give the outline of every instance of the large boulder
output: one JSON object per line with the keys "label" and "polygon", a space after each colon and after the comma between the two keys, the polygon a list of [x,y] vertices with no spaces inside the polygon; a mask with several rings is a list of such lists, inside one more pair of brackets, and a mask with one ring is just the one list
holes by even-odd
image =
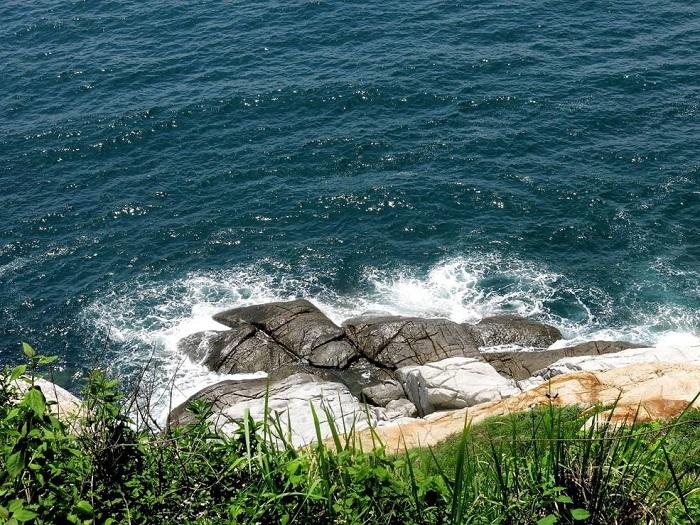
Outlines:
{"label": "large boulder", "polygon": [[452,357],[478,357],[481,338],[473,327],[456,323],[446,319],[428,319],[394,316],[364,317],[347,320],[342,324],[350,340],[354,342],[361,354],[371,361],[390,369],[394,369],[409,365],[421,365]]}
{"label": "large boulder", "polygon": [[524,380],[532,376],[538,371],[547,367],[558,360],[569,357],[607,354],[638,346],[632,343],[617,341],[591,341],[571,347],[550,350],[506,352],[482,352],[481,356],[500,373],[505,376],[517,380]]}
{"label": "large boulder", "polygon": [[505,398],[521,392],[514,381],[504,378],[489,364],[475,358],[456,357],[420,366],[409,366],[401,368],[395,373],[402,383],[410,401],[415,404],[421,416],[440,410],[468,407],[486,402]]}
{"label": "large boulder", "polygon": [[307,300],[296,300],[285,302],[279,302],[236,308],[216,314],[213,319],[233,329],[242,323],[249,324],[261,330],[277,343],[296,356],[316,366],[345,368],[357,354],[356,350],[345,337],[345,332],[324,315],[320,310]]}
{"label": "large boulder", "polygon": [[546,348],[563,337],[560,331],[553,326],[538,322],[516,315],[499,315],[483,319],[475,326],[482,338],[482,346],[518,345],[524,347]]}
{"label": "large boulder", "polygon": [[[265,379],[239,380],[224,381],[203,389],[171,412],[169,418],[169,425],[178,425],[190,423],[194,417],[187,409],[187,404],[194,400],[206,400],[212,403],[213,411],[210,421],[213,427],[227,434],[232,434],[241,425],[247,410],[255,421],[263,421],[266,416],[271,424],[274,439],[279,442],[285,441],[296,447],[307,445],[317,439],[311,404],[319,419],[322,440],[332,435],[329,418],[341,434],[353,427],[362,428],[369,426],[368,412],[343,384],[325,381],[312,374],[298,373],[272,383]],[[283,437],[276,427],[278,421],[281,426]],[[268,413],[264,413],[267,395]]]}
{"label": "large boulder", "polygon": [[184,338],[178,342],[178,349],[194,361],[203,365],[213,371],[230,374],[241,373],[252,373],[260,371],[271,372],[285,365],[299,361],[297,357],[286,350],[263,332],[248,323],[241,323],[227,331],[209,331],[192,334]]}

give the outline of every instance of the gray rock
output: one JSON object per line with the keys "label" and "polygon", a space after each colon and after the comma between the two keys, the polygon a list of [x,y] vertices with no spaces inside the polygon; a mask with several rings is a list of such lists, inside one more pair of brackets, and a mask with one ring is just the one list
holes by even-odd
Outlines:
{"label": "gray rock", "polygon": [[418,413],[416,406],[406,398],[391,401],[384,407],[375,407],[373,410],[376,418],[379,424],[386,423],[393,423],[406,418],[415,418]]}
{"label": "gray rock", "polygon": [[354,342],[361,354],[371,361],[390,369],[395,369],[402,366],[428,363],[455,356],[468,357],[478,357],[481,338],[473,327],[452,322],[446,319],[427,319],[393,316],[389,317],[363,317],[349,320],[342,324],[350,340]]}
{"label": "gray rock", "polygon": [[279,345],[264,333],[253,326],[245,323],[240,323],[229,330],[221,332],[211,331],[195,333],[178,342],[178,349],[194,361],[202,364],[211,370],[221,373],[251,373],[260,371],[271,372],[285,365],[298,361],[298,358]]}
{"label": "gray rock", "polygon": [[395,373],[402,383],[410,401],[414,403],[420,415],[424,416],[438,410],[458,409],[505,398],[520,392],[515,382],[502,376],[489,364],[474,358],[454,357],[420,366],[409,366],[401,368]]}
{"label": "gray rock", "polygon": [[517,380],[524,380],[532,376],[538,371],[543,369],[563,358],[614,353],[625,349],[639,347],[640,345],[632,343],[619,341],[593,341],[580,344],[572,347],[550,350],[515,352],[482,352],[482,358],[492,365],[503,376]]}
{"label": "gray rock", "polygon": [[475,326],[483,340],[482,346],[493,346],[515,344],[526,347],[533,347],[546,348],[563,337],[558,329],[550,325],[533,321],[529,319],[513,315],[500,315],[483,319]]}
{"label": "gray rock", "polygon": [[247,323],[261,330],[277,343],[301,359],[305,359],[316,366],[345,368],[357,354],[356,350],[345,337],[345,333],[312,304],[304,299],[295,301],[271,303],[231,309],[214,315],[216,321],[233,328],[242,323]]}
{"label": "gray rock", "polygon": [[[317,439],[311,406],[312,404],[320,421],[321,437],[325,439],[331,436],[330,419],[341,434],[354,427],[361,430],[374,422],[369,419],[363,405],[341,383],[329,382],[310,374],[298,373],[281,380],[268,382],[268,379],[236,380],[223,381],[204,389],[170,412],[168,425],[181,425],[191,423],[195,417],[187,410],[187,404],[195,400],[205,399],[212,403],[213,411],[210,422],[213,427],[227,434],[232,434],[241,425],[247,410],[255,421],[262,421],[267,417],[271,425],[274,440],[278,442],[286,441],[296,447],[305,446]],[[276,427],[278,420],[282,428],[281,434]],[[267,394],[268,413],[264,411]]]}
{"label": "gray rock", "polygon": [[401,399],[406,397],[402,384],[395,380],[389,380],[369,387],[362,388],[362,398],[366,399],[368,402],[374,405],[383,407],[387,406],[389,402]]}
{"label": "gray rock", "polygon": [[665,363],[663,364],[686,364],[691,366],[700,364],[700,356],[695,348],[668,346],[670,347],[644,348],[630,348],[602,355],[582,355],[562,358],[543,369],[538,371],[531,377],[519,382],[522,389],[530,389],[558,375],[579,371],[594,372],[611,370],[639,365]]}

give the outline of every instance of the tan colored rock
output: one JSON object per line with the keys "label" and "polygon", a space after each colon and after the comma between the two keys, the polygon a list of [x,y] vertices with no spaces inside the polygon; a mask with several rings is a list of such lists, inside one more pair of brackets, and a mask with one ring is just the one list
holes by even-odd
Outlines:
{"label": "tan colored rock", "polygon": [[[524,411],[551,403],[557,406],[579,405],[584,408],[600,405],[611,405],[619,399],[613,415],[613,421],[621,421],[639,410],[638,419],[642,421],[665,419],[676,416],[687,407],[700,391],[700,366],[689,364],[646,363],[627,367],[596,372],[577,372],[560,375],[533,389],[503,400],[486,403],[469,408],[431,414],[424,419],[374,429],[389,451],[399,451],[406,447],[410,448],[432,445],[462,430],[467,419],[475,423],[492,416],[500,416]],[[363,431],[360,435],[364,446],[371,446],[372,439],[369,433]],[[700,407],[700,400],[696,400],[694,406]]]}

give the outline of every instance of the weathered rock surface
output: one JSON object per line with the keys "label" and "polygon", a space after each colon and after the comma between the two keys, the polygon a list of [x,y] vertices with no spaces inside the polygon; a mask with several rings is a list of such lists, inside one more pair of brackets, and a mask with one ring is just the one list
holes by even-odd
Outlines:
{"label": "weathered rock surface", "polygon": [[[474,424],[488,417],[526,411],[534,407],[552,404],[560,406],[578,405],[584,408],[599,405],[611,405],[617,401],[612,422],[627,420],[638,411],[638,421],[664,419],[674,417],[687,407],[700,390],[700,366],[692,364],[668,364],[655,362],[596,372],[576,372],[554,377],[550,382],[503,400],[486,403],[463,409],[431,414],[424,419],[415,419],[374,429],[388,451],[403,451],[404,445],[409,448],[432,445],[462,430],[467,416]],[[364,446],[372,446],[372,436],[364,430],[358,436]],[[695,406],[700,408],[700,399],[695,399]]]}
{"label": "weathered rock surface", "polygon": [[[531,377],[520,382],[520,386],[524,389],[530,388],[559,375],[571,372],[584,371],[596,372],[621,368],[639,364],[659,363],[674,364],[686,363],[700,365],[700,353],[698,349],[688,348],[632,348],[617,352],[604,355],[583,355],[563,358],[538,371]],[[697,389],[700,391],[700,384]]]}
{"label": "weathered rock surface", "polygon": [[214,315],[215,320],[233,329],[243,323],[252,325],[265,333],[273,340],[299,358],[306,360],[315,366],[343,368],[357,355],[355,348],[346,340],[344,331],[337,326],[309,301],[304,300],[270,303],[231,309]]}
{"label": "weathered rock surface", "polygon": [[596,356],[611,353],[638,346],[632,343],[611,341],[591,341],[571,347],[550,350],[517,352],[482,352],[481,357],[503,375],[516,380],[524,380],[562,358],[581,356]]}
{"label": "weathered rock surface", "polygon": [[516,315],[500,315],[484,318],[475,326],[482,338],[483,342],[482,346],[494,346],[514,344],[525,347],[533,347],[546,348],[563,337],[560,331],[553,326],[538,322]]}
{"label": "weathered rock surface", "polygon": [[391,316],[389,317],[362,317],[348,320],[342,324],[350,340],[354,342],[363,356],[387,368],[394,369],[409,365],[420,365],[452,357],[478,357],[479,353],[478,348],[483,340],[473,327],[452,322],[446,319],[426,319],[407,317]]}
{"label": "weathered rock surface", "polygon": [[511,396],[520,392],[514,381],[504,378],[489,364],[475,358],[454,357],[420,366],[409,366],[398,369],[396,375],[403,385],[409,400],[415,404],[421,416],[437,411],[467,407]]}
{"label": "weathered rock surface", "polygon": [[169,419],[170,425],[187,424],[193,420],[193,415],[186,410],[186,404],[195,399],[205,399],[212,402],[214,411],[211,420],[213,426],[229,434],[235,431],[244,418],[247,409],[254,420],[261,421],[265,418],[264,408],[266,392],[268,397],[268,416],[272,423],[278,418],[286,435],[288,422],[291,426],[291,442],[294,446],[299,447],[315,441],[316,435],[312,412],[310,405],[313,405],[321,424],[321,433],[323,438],[329,437],[331,433],[326,410],[339,430],[365,427],[370,424],[363,406],[343,384],[325,381],[312,374],[297,373],[281,380],[269,383],[269,392],[267,379],[237,380],[224,381],[203,389],[171,412]]}
{"label": "weathered rock surface", "polygon": [[392,401],[398,400],[406,397],[403,387],[400,382],[393,380],[388,380],[372,386],[363,388],[361,394],[368,402],[376,406],[385,407]]}
{"label": "weathered rock surface", "polygon": [[[348,320],[339,328],[310,302],[301,299],[232,309],[216,315],[215,319],[229,327],[228,331],[195,333],[179,342],[179,348],[193,359],[220,373],[268,372],[268,379],[225,381],[202,390],[190,399],[209,399],[214,405],[212,424],[229,433],[238,426],[248,408],[254,419],[262,419],[265,394],[269,384],[269,408],[274,419],[278,414],[283,425],[291,423],[292,443],[297,447],[317,439],[309,402],[322,420],[322,437],[331,434],[324,406],[340,430],[376,426],[391,436],[390,427],[398,423],[399,433],[406,427],[420,439],[452,432],[453,413],[459,431],[463,425],[464,407],[470,407],[470,416],[479,417],[545,402],[592,404],[607,397],[617,379],[624,388],[637,388],[618,375],[603,387],[594,386],[604,371],[629,365],[669,367],[658,363],[700,363],[700,352],[633,348],[632,343],[596,341],[572,347],[519,352],[505,351],[479,351],[484,347],[516,345],[534,348],[548,347],[562,337],[557,328],[516,316],[498,316],[484,319],[476,325],[460,324],[448,320],[392,316],[366,316]],[[684,399],[657,399],[644,406],[650,418]],[[182,405],[173,410],[169,420],[174,425],[192,420]],[[426,430],[431,421],[448,422],[446,429]],[[411,419],[415,414],[428,415],[424,424]],[[539,385],[549,379],[558,390],[552,394],[552,385]],[[637,377],[653,386],[653,377]],[[360,399],[366,400],[374,406],[364,406]],[[432,414],[439,410],[450,410],[441,414]],[[584,370],[595,375],[582,376]]]}
{"label": "weathered rock surface", "polygon": [[394,422],[406,418],[413,418],[417,416],[418,412],[416,406],[406,398],[394,400],[387,403],[386,407],[379,408],[375,408],[376,419],[380,424],[386,422]]}
{"label": "weathered rock surface", "polygon": [[240,323],[228,331],[215,331],[199,332],[186,337],[178,342],[178,349],[194,361],[202,364],[211,370],[221,373],[252,373],[260,371],[271,372],[287,364],[297,362],[298,358],[279,345],[263,332],[248,323]]}

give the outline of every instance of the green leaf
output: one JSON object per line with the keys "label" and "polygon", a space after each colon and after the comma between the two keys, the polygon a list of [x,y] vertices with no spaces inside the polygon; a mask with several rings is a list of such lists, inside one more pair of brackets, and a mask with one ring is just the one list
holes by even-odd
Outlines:
{"label": "green leaf", "polygon": [[29,521],[34,519],[38,516],[36,513],[27,509],[18,509],[13,514],[13,518],[20,522],[20,523]]}
{"label": "green leaf", "polygon": [[36,356],[36,352],[33,348],[32,346],[25,342],[22,342],[22,349],[26,357],[30,358],[34,358]]}
{"label": "green leaf", "polygon": [[46,401],[44,396],[40,389],[34,387],[29,389],[25,395],[24,404],[28,406],[37,416],[41,416],[44,414],[46,406]]}
{"label": "green leaf", "polygon": [[555,514],[550,514],[545,517],[537,521],[537,525],[554,525],[558,522],[558,518]]}
{"label": "green leaf", "polygon": [[[22,457],[21,450],[9,456],[6,461],[6,468],[10,478],[13,479],[17,477],[22,471],[24,466],[22,461]],[[12,513],[12,502],[10,505],[10,510]]]}
{"label": "green leaf", "polygon": [[571,509],[571,515],[573,519],[573,520],[578,521],[586,520],[590,517],[590,513],[586,510],[584,509],[579,508],[575,509]]}
{"label": "green leaf", "polygon": [[80,514],[91,517],[93,514],[93,509],[91,505],[86,501],[82,500],[75,504],[75,510]]}
{"label": "green leaf", "polygon": [[8,381],[12,382],[16,380],[26,372],[27,366],[25,365],[20,365],[16,367],[12,370]]}
{"label": "green leaf", "polygon": [[565,495],[560,495],[555,498],[555,501],[559,503],[571,504],[573,501],[569,496]]}
{"label": "green leaf", "polygon": [[58,360],[58,356],[41,356],[38,362],[39,365],[43,365],[50,364]]}

